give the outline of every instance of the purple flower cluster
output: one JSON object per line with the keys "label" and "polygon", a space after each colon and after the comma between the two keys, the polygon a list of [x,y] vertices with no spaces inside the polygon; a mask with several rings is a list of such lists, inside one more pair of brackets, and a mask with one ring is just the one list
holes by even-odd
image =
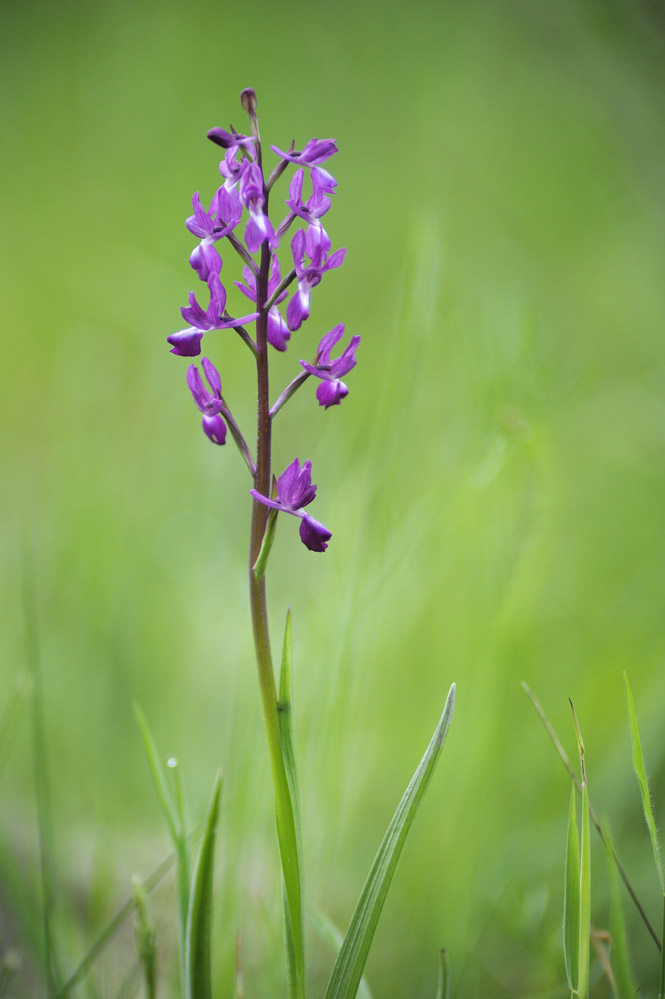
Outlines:
{"label": "purple flower cluster", "polygon": [[[193,213],[186,220],[186,228],[199,241],[189,256],[190,266],[207,289],[207,303],[191,291],[188,305],[180,308],[186,327],[166,337],[173,354],[192,358],[201,354],[203,335],[220,330],[235,330],[258,359],[267,365],[267,344],[279,352],[286,351],[292,336],[310,316],[312,290],[320,283],[325,273],[342,265],[346,249],[331,250],[331,241],[322,221],[330,208],[337,181],[323,165],[338,151],[334,139],[311,139],[300,151],[270,146],[279,159],[267,181],[255,113],[256,99],[253,91],[244,91],[243,106],[250,116],[252,135],[215,127],[208,132],[208,138],[225,151],[219,169],[223,180],[206,210],[198,192],[192,197]],[[311,482],[311,463],[294,460],[276,481],[276,497],[265,496],[267,480],[260,481],[248,448],[222,397],[220,374],[208,358],[201,359],[208,389],[195,363],[188,368],[187,383],[202,418],[203,431],[215,445],[225,444],[228,424],[255,480],[251,495],[260,504],[300,518],[300,538],[311,551],[324,551],[331,536],[327,529],[302,509],[313,500],[317,489]],[[269,413],[269,420],[310,375],[319,381],[316,391],[317,402],[326,409],[341,402],[349,392],[342,378],[354,368],[360,336],[352,336],[340,356],[331,359],[331,351],[344,335],[344,324],[338,324],[321,338],[313,362],[300,361],[302,370]],[[233,283],[252,304],[253,312],[237,317],[227,312],[227,293],[221,278],[223,262],[219,249],[224,238],[242,260],[242,279]],[[291,163],[296,166],[285,201],[285,216],[275,227],[269,216],[269,201],[273,187]],[[279,249],[290,243],[284,238],[293,225],[298,227],[291,237],[288,263],[277,258]],[[247,325],[256,322],[254,338]]]}

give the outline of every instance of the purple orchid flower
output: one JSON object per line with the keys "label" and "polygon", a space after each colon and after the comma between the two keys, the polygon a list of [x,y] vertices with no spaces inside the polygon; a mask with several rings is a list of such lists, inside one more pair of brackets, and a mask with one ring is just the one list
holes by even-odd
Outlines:
{"label": "purple orchid flower", "polygon": [[335,140],[329,139],[321,140],[314,138],[308,142],[300,153],[294,153],[284,152],[274,145],[270,148],[278,155],[284,159],[299,165],[312,168],[312,177],[317,183],[320,189],[326,193],[333,193],[337,183],[333,176],[326,170],[321,168],[321,164],[338,151]]}
{"label": "purple orchid flower", "polygon": [[217,370],[209,359],[204,357],[201,363],[212,392],[204,386],[201,375],[196,365],[190,365],[187,372],[187,383],[197,406],[203,415],[202,420],[202,427],[204,432],[212,442],[218,445],[225,445],[227,427],[220,413],[223,408],[221,393],[221,379]]}
{"label": "purple orchid flower", "polygon": [[[292,331],[299,329],[303,321],[309,317],[309,310],[311,289],[320,283],[323,274],[328,270],[339,267],[342,263],[346,252],[345,248],[336,251],[329,257],[330,240],[322,226],[310,226],[306,232],[299,230],[295,233],[291,245],[298,282],[298,289],[287,305],[287,324]],[[305,253],[310,258],[311,264],[305,264]]]}
{"label": "purple orchid flower", "polygon": [[180,356],[197,356],[201,351],[200,346],[203,332],[232,328],[257,318],[257,312],[236,319],[224,317],[226,301],[226,292],[220,280],[219,275],[212,271],[208,274],[207,283],[210,293],[210,300],[207,310],[204,311],[197,301],[193,291],[189,295],[189,307],[182,307],[180,311],[185,320],[191,326],[166,338],[172,346],[171,352]]}
{"label": "purple orchid flower", "polygon": [[192,198],[194,214],[186,220],[186,225],[190,232],[201,240],[190,256],[190,264],[197,273],[201,280],[206,281],[212,271],[220,272],[223,263],[213,243],[231,233],[240,220],[242,212],[242,206],[236,189],[230,192],[222,186],[213,197],[209,212],[204,211],[197,191]]}
{"label": "purple orchid flower", "polygon": [[361,340],[360,336],[356,335],[351,338],[349,344],[340,356],[332,360],[330,356],[332,348],[344,336],[344,324],[338,324],[320,340],[315,365],[301,360],[300,364],[309,374],[322,380],[316,391],[316,396],[321,406],[328,408],[333,405],[338,405],[348,393],[348,389],[345,383],[341,380],[341,376],[348,374],[357,363],[355,352]]}
{"label": "purple orchid flower", "polygon": [[329,198],[325,196],[323,191],[313,178],[313,193],[305,203],[302,199],[302,190],[304,175],[304,170],[300,169],[294,174],[289,187],[289,198],[285,203],[290,207],[291,211],[309,224],[320,227],[320,218],[329,210],[331,203]]}
{"label": "purple orchid flower", "polygon": [[301,468],[297,457],[279,477],[276,484],[277,499],[269,499],[253,489],[249,492],[257,501],[270,508],[298,517],[301,521],[299,532],[301,539],[309,550],[317,552],[325,551],[332,536],[331,532],[302,509],[314,500],[318,488],[311,483],[311,461],[307,459]]}
{"label": "purple orchid flower", "polygon": [[240,183],[240,199],[251,215],[246,226],[244,236],[245,242],[251,253],[256,252],[262,243],[267,239],[270,249],[275,249],[279,243],[269,218],[264,214],[263,209],[265,202],[262,173],[258,165],[253,162],[243,173]]}
{"label": "purple orchid flower", "polygon": [[[268,312],[267,321],[267,340],[277,351],[285,351],[291,334],[287,325],[280,313],[277,304],[285,299],[288,291],[284,290],[278,297]],[[257,303],[256,277],[246,265],[243,269],[244,283],[238,281],[234,282],[241,292],[253,302]],[[281,276],[279,261],[273,253],[271,261],[271,268],[267,291],[269,299],[280,284]]]}

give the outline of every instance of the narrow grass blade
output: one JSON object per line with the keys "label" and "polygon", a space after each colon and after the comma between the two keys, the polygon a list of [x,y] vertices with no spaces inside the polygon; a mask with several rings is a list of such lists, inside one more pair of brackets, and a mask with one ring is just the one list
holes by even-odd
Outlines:
{"label": "narrow grass blade", "polygon": [[[311,918],[318,930],[322,938],[328,942],[335,953],[338,953],[343,942],[343,934],[333,922],[328,915],[318,910],[316,911],[308,910],[308,914]],[[357,992],[357,999],[373,999],[371,991],[364,976],[360,980]]]}
{"label": "narrow grass blade", "polygon": [[[288,798],[283,796],[282,808],[277,807],[278,836],[282,860],[288,980],[290,999],[303,999],[305,984],[303,881],[302,843],[298,784],[293,739],[292,704],[292,621],[290,609],[287,613],[279,682],[278,720],[281,750],[288,788]],[[295,857],[295,864],[283,863],[286,857]]]}
{"label": "narrow grass blade", "polygon": [[132,880],[137,918],[136,935],[139,961],[143,974],[146,999],[156,999],[157,989],[157,959],[155,934],[148,917],[146,898],[140,879],[135,877]]}
{"label": "narrow grass blade", "polygon": [[570,701],[576,733],[580,760],[582,797],[581,812],[580,878],[579,900],[580,904],[577,996],[581,999],[588,999],[589,989],[591,921],[590,914],[590,896],[591,892],[590,869],[590,838],[589,805],[585,758],[585,749],[580,727],[572,701]]}
{"label": "narrow grass blade", "polygon": [[378,922],[400,855],[418,806],[432,775],[451,721],[455,699],[455,684],[452,684],[442,716],[427,750],[400,802],[373,863],[348,929],[325,993],[325,999],[354,999]]}
{"label": "narrow grass blade", "polygon": [[651,839],[653,853],[661,889],[661,893],[665,895],[665,873],[663,865],[655,818],[651,798],[635,709],[627,674],[624,671],[624,677],[628,704],[633,750],[633,766],[639,784],[642,800],[644,815]]}
{"label": "narrow grass blade", "polygon": [[203,835],[194,871],[187,923],[185,955],[186,981],[186,999],[212,999],[211,952],[212,897],[213,891],[214,851],[223,777],[218,773],[214,783]]}
{"label": "narrow grass blade", "polygon": [[[118,931],[136,908],[136,899],[131,897],[117,913],[93,944],[76,969],[58,993],[57,999],[67,999],[75,987],[82,981]],[[143,890],[149,892],[156,886],[176,862],[176,853],[172,852],[142,884]]]}
{"label": "narrow grass blade", "polygon": [[626,932],[617,870],[610,849],[606,851],[610,891],[611,907],[612,965],[618,999],[635,999],[637,988],[632,978]]}
{"label": "narrow grass blade", "polygon": [[584,782],[582,794],[581,839],[580,864],[580,906],[578,991],[579,999],[588,999],[589,991],[591,918],[590,913],[591,900],[590,831],[588,801],[588,789]]}
{"label": "narrow grass blade", "polygon": [[0,772],[4,765],[15,728],[21,704],[29,695],[32,684],[28,676],[24,675],[17,678],[13,689],[3,709],[0,719]]}
{"label": "narrow grass blade", "polygon": [[568,820],[565,869],[564,912],[563,931],[564,957],[568,987],[572,995],[577,991],[579,960],[580,889],[580,864],[579,841],[576,813],[576,788],[572,786]]}
{"label": "narrow grass blade", "polygon": [[179,836],[178,829],[177,814],[168,790],[165,774],[155,742],[145,716],[138,704],[134,704],[134,711],[141,733],[152,778],[173,844],[177,848]]}
{"label": "narrow grass blade", "polygon": [[50,776],[50,760],[47,750],[45,733],[41,663],[32,568],[27,541],[24,536],[21,569],[27,669],[32,682],[31,715],[32,756],[37,810],[42,898],[42,916],[45,966],[48,995],[51,999],[57,995],[62,979],[54,941],[55,874],[54,847]]}
{"label": "narrow grass blade", "polygon": [[439,978],[436,999],[449,999],[450,995],[450,987],[449,966],[446,948],[442,948],[440,952],[440,959]]}
{"label": "narrow grass blade", "polygon": [[256,579],[261,579],[265,574],[268,558],[273,545],[276,531],[277,515],[278,511],[271,509],[269,513],[263,538],[260,550],[252,569]]}
{"label": "narrow grass blade", "polygon": [[[613,858],[621,878],[645,926],[659,951],[662,951],[660,938],[654,929],[642,904],[614,848],[605,835],[591,802],[589,800],[589,815],[603,843],[610,852]],[[546,731],[553,743],[580,796],[581,796],[581,785],[570,761],[543,708],[527,684],[522,680],[522,686],[536,711]]]}
{"label": "narrow grass blade", "polygon": [[[134,703],[134,711],[142,736],[149,767],[160,805],[176,852],[177,860],[176,882],[181,971],[183,986],[185,981],[185,945],[187,918],[189,902],[189,855],[186,832],[181,826],[185,814],[173,801],[168,789],[165,773],[156,744],[144,714],[138,705]],[[182,797],[176,782],[176,797],[182,802]],[[177,762],[173,760],[169,762],[172,770]]]}

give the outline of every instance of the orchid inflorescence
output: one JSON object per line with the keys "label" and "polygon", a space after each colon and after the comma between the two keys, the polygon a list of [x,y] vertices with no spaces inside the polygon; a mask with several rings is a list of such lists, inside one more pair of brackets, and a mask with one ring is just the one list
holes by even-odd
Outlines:
{"label": "orchid inflorescence", "polygon": [[[271,146],[279,161],[266,180],[253,89],[241,93],[241,103],[251,122],[251,136],[215,127],[206,136],[225,151],[219,167],[223,180],[206,210],[198,192],[192,197],[193,213],[186,221],[187,229],[200,240],[189,257],[191,267],[209,291],[206,309],[191,291],[188,305],[180,309],[187,327],[167,337],[173,354],[189,358],[200,355],[203,336],[213,331],[234,330],[254,355],[257,364],[259,407],[256,462],[222,395],[221,374],[207,357],[202,358],[202,369],[210,389],[206,387],[197,365],[190,364],[186,381],[202,417],[203,431],[214,444],[225,445],[228,427],[255,481],[251,495],[261,507],[289,513],[301,519],[300,537],[310,551],[325,551],[331,532],[302,509],[314,499],[317,487],[311,484],[311,462],[295,459],[276,481],[270,474],[270,430],[275,415],[310,376],[319,380],[315,397],[325,409],[339,404],[349,391],[343,379],[355,365],[360,336],[353,336],[339,357],[331,358],[332,349],[344,337],[344,324],[340,323],[321,338],[313,361],[300,360],[301,369],[271,407],[268,400],[268,345],[279,352],[286,351],[291,337],[309,317],[311,293],[327,272],[343,264],[345,248],[331,252],[331,241],[321,221],[329,210],[337,182],[323,165],[338,150],[334,139],[312,139],[298,152],[293,142],[287,151]],[[234,282],[255,309],[240,317],[231,317],[226,308],[227,294],[221,280],[222,260],[219,249],[225,238],[243,261],[242,279]],[[291,163],[297,167],[288,188],[287,212],[276,228],[269,218],[269,198],[273,187]],[[293,225],[299,226],[291,237],[289,268],[284,277],[277,252]],[[283,315],[280,308],[294,282],[295,286]],[[260,534],[266,530],[267,509],[259,520]],[[306,197],[306,173],[310,172],[311,194]],[[239,228],[246,210],[245,229]]]}

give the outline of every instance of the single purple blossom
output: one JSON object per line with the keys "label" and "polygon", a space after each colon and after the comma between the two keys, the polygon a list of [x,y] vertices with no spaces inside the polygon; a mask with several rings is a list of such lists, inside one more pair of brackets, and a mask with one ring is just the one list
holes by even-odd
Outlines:
{"label": "single purple blossom", "polygon": [[276,487],[277,499],[270,499],[253,489],[249,492],[257,501],[270,508],[298,517],[301,521],[299,532],[301,539],[309,550],[317,552],[324,552],[332,535],[324,525],[317,521],[302,509],[315,499],[317,487],[311,483],[311,461],[307,460],[301,467],[297,457],[277,479]]}
{"label": "single purple blossom", "polygon": [[[291,334],[287,325],[280,313],[277,304],[285,299],[288,291],[284,290],[278,297],[268,312],[267,321],[267,340],[276,350],[285,351]],[[257,303],[256,277],[249,267],[245,266],[243,270],[244,283],[238,281],[234,282],[241,292],[253,302]],[[273,253],[271,261],[271,268],[267,291],[268,299],[272,296],[279,285],[281,280],[280,264],[277,258]]]}
{"label": "single purple blossom", "polygon": [[240,182],[239,192],[242,203],[248,209],[250,216],[245,229],[244,239],[248,248],[252,253],[257,251],[262,243],[267,240],[270,249],[275,249],[279,243],[269,218],[262,212],[265,201],[262,173],[258,165],[253,163],[244,172]]}
{"label": "single purple blossom", "polygon": [[172,353],[182,356],[198,356],[203,332],[232,328],[257,318],[257,312],[236,319],[224,316],[226,301],[226,292],[220,280],[219,275],[212,271],[208,274],[207,283],[210,294],[210,301],[206,311],[200,306],[193,292],[189,294],[189,307],[181,307],[182,317],[190,324],[188,328],[166,338],[172,346]]}
{"label": "single purple blossom", "polygon": [[294,174],[289,187],[289,198],[286,202],[292,212],[311,225],[320,227],[319,219],[329,210],[331,202],[329,198],[325,196],[322,189],[313,180],[313,193],[305,203],[302,199],[302,190],[304,175],[304,170],[300,169]]}
{"label": "single purple blossom", "polygon": [[236,159],[237,147],[233,146],[227,150],[224,158],[219,165],[219,170],[224,178],[224,187],[228,190],[234,190],[242,179],[250,164],[249,160],[243,158],[239,161]]}
{"label": "single purple blossom", "polygon": [[329,172],[321,167],[321,164],[338,151],[335,141],[331,139],[319,140],[314,138],[309,141],[301,152],[284,152],[274,145],[270,148],[278,155],[284,159],[302,166],[312,168],[312,177],[317,183],[320,189],[326,193],[333,193],[337,182]]}
{"label": "single purple blossom", "polygon": [[209,359],[204,357],[202,361],[202,366],[212,392],[205,387],[200,373],[196,365],[190,365],[187,372],[187,382],[195,402],[202,415],[202,427],[205,433],[212,442],[218,445],[225,445],[227,427],[220,413],[223,408],[221,393],[221,379],[217,370]]}
{"label": "single purple blossom", "polygon": [[321,380],[316,391],[316,396],[320,404],[327,409],[333,405],[338,405],[348,393],[348,389],[341,377],[349,373],[356,364],[355,352],[361,340],[360,336],[356,335],[351,338],[349,344],[340,356],[332,360],[330,356],[332,348],[344,336],[344,324],[338,324],[320,340],[316,362],[312,364],[301,360],[300,363],[305,371]]}
{"label": "single purple blossom", "polygon": [[211,271],[220,272],[223,263],[213,243],[231,233],[240,220],[242,212],[242,206],[236,189],[230,192],[222,186],[213,197],[209,212],[204,211],[197,191],[192,199],[195,214],[186,219],[186,225],[190,232],[201,240],[190,256],[190,264],[197,272],[201,280],[206,281]]}
{"label": "single purple blossom", "polygon": [[[336,251],[329,257],[330,240],[322,226],[310,226],[306,232],[299,230],[295,233],[291,245],[298,282],[298,287],[287,307],[287,324],[292,331],[296,331],[309,316],[310,298],[311,289],[320,283],[323,273],[341,265],[346,252],[345,248]],[[310,264],[305,264],[305,254],[310,258]]]}

